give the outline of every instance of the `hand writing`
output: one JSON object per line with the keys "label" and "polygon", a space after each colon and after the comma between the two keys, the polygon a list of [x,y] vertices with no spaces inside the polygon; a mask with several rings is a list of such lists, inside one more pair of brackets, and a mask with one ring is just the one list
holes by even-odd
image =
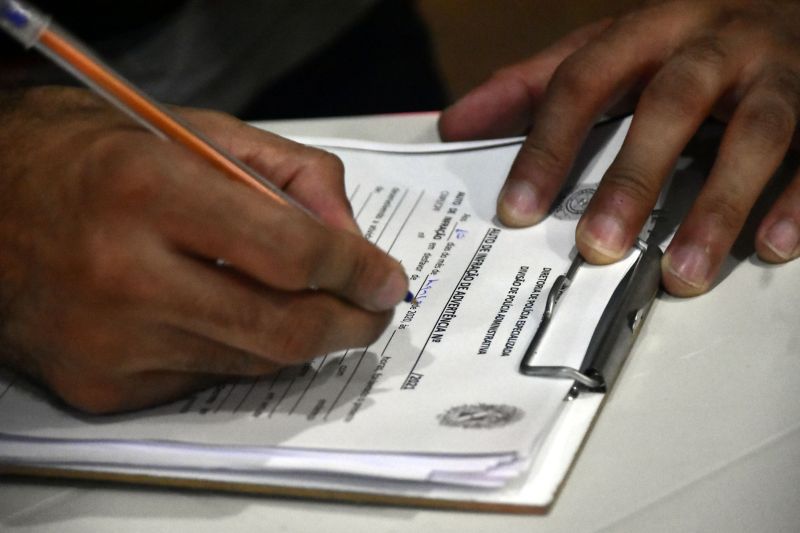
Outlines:
{"label": "hand writing", "polygon": [[[407,293],[407,280],[400,264],[359,236],[344,194],[342,164],[332,155],[284,140],[217,113],[184,110],[183,116],[219,144],[275,182],[325,222],[321,224],[297,208],[277,205],[249,187],[229,180],[182,147],[158,139],[84,90],[43,88],[5,102],[0,149],[0,361],[35,376],[71,405],[94,413],[136,408],[161,402],[228,375],[256,376],[343,347],[369,344],[386,326],[393,308]],[[218,267],[216,259],[223,258],[228,266]]]}

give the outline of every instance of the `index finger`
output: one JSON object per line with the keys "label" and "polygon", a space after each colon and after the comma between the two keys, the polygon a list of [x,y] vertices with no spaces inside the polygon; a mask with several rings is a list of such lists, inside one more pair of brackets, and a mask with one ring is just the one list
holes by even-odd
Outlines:
{"label": "index finger", "polygon": [[132,208],[134,216],[141,217],[144,209],[148,224],[175,249],[185,254],[213,261],[222,258],[239,272],[271,288],[287,291],[299,291],[314,288],[324,289],[367,310],[380,311],[392,308],[407,296],[408,279],[399,263],[358,234],[324,225],[295,206],[263,201],[263,197],[242,184],[232,181],[197,158],[191,157],[177,146],[154,141],[149,149],[150,157],[144,160],[123,149],[112,155],[120,170],[113,181],[121,196],[134,195],[138,208]]}
{"label": "index finger", "polygon": [[195,124],[229,153],[233,155],[274,183],[327,224],[359,234],[360,230],[353,218],[350,204],[346,196],[343,177],[344,170],[340,160],[332,154],[323,150],[301,144],[257,128],[226,115],[216,112],[184,110]]}

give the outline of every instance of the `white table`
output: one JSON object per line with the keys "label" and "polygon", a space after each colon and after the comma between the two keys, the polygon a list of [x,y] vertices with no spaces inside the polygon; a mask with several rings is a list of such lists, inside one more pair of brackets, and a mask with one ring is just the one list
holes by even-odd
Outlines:
{"label": "white table", "polygon": [[[800,260],[781,267],[768,266],[752,258],[729,261],[730,272],[710,294],[685,301],[661,295],[551,514],[543,517],[499,515],[335,504],[234,495],[108,485],[2,479],[0,483],[0,530],[69,532],[188,531],[194,532],[295,531],[355,532],[422,531],[526,531],[666,531],[800,531],[800,271]],[[271,123],[272,130],[285,134],[354,137],[401,142],[435,140],[435,115],[405,115]]]}

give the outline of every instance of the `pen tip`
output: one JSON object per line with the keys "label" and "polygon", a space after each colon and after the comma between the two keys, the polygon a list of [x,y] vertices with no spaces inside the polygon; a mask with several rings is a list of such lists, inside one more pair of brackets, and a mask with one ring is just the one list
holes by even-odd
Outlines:
{"label": "pen tip", "polygon": [[415,303],[415,301],[414,294],[410,291],[408,291],[404,299],[404,302],[409,303]]}

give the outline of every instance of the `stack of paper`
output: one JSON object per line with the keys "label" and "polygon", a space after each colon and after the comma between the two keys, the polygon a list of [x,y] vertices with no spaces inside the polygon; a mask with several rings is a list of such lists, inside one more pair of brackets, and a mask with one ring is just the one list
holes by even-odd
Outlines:
{"label": "stack of paper", "polygon": [[[244,490],[256,488],[293,494],[350,497],[385,495],[410,502],[437,501],[544,506],[551,501],[598,407],[601,395],[576,402],[564,402],[571,381],[526,377],[517,372],[520,360],[538,325],[548,291],[555,278],[566,271],[574,255],[574,231],[580,212],[620,145],[627,121],[598,128],[576,175],[579,181],[549,219],[533,228],[517,230],[499,226],[495,218],[496,197],[519,146],[519,141],[403,147],[357,143],[332,149],[345,163],[348,194],[364,235],[404,263],[417,303],[398,307],[394,320],[383,336],[372,345],[324,355],[313,361],[260,379],[239,379],[157,408],[120,416],[92,417],[72,412],[13,375],[0,376],[0,468],[12,472],[78,473],[139,480],[191,480]],[[562,364],[579,366],[598,319],[614,289],[635,258],[608,267],[583,269],[569,296],[583,303],[572,317],[574,330],[554,348]]]}

